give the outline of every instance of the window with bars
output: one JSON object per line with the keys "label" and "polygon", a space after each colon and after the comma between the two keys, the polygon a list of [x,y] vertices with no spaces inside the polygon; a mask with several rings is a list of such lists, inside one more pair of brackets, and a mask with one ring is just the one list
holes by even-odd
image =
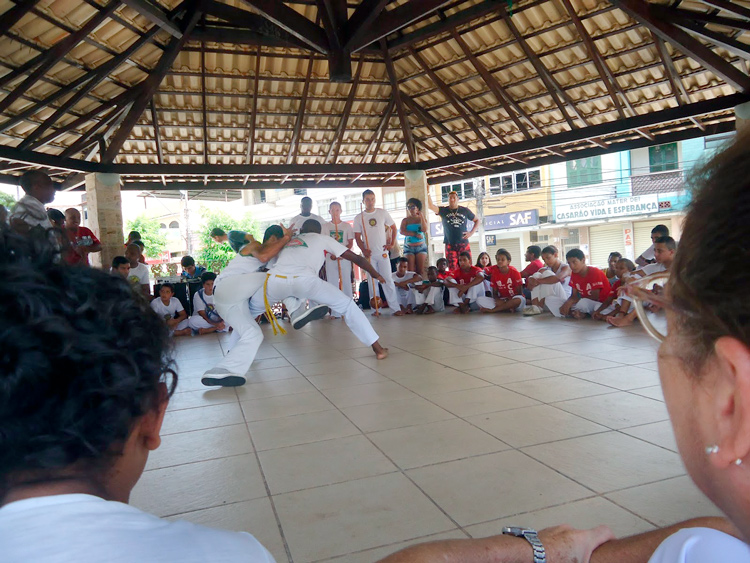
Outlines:
{"label": "window with bars", "polygon": [[567,181],[568,187],[573,188],[593,184],[598,184],[602,182],[602,172],[601,155],[588,158],[575,160],[566,162],[567,176]]}
{"label": "window with bars", "polygon": [[405,191],[397,191],[395,192],[388,192],[384,194],[384,208],[389,211],[401,209],[404,209],[406,205]]}
{"label": "window with bars", "polygon": [[356,194],[352,194],[350,195],[346,195],[344,201],[344,215],[355,215],[361,212],[361,208],[362,200],[360,195]]}
{"label": "window with bars", "polygon": [[490,195],[502,195],[532,190],[541,188],[541,169],[531,169],[522,171],[490,177],[489,181],[490,189]]}
{"label": "window with bars", "polygon": [[651,173],[668,171],[678,169],[678,152],[677,143],[670,143],[662,145],[649,147],[649,170]]}
{"label": "window with bars", "polygon": [[[449,198],[449,192],[455,191],[458,195],[459,200],[471,199],[475,197],[474,186],[474,180],[470,180],[465,182],[449,184],[445,184],[441,186],[441,199],[442,203],[447,203]],[[482,185],[484,184],[484,180],[482,180]]]}

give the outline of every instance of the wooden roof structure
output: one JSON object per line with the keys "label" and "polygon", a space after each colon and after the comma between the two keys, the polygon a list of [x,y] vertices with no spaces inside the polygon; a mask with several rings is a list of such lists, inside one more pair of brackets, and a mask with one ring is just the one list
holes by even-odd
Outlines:
{"label": "wooden roof structure", "polygon": [[80,188],[86,172],[119,172],[126,190],[193,190],[333,186],[398,186],[405,169],[424,169],[433,184],[734,130],[734,106],[750,99],[750,3],[731,0],[293,0],[0,0],[0,181],[11,181],[29,167],[45,169],[67,188]]}

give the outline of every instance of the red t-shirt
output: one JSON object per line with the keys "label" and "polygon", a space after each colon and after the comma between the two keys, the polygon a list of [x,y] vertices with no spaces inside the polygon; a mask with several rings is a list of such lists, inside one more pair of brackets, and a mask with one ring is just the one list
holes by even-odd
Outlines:
{"label": "red t-shirt", "polygon": [[581,298],[588,298],[594,290],[600,290],[598,301],[603,302],[608,298],[612,290],[609,281],[604,273],[596,267],[589,266],[585,276],[573,273],[570,280],[570,286],[580,294]]}
{"label": "red t-shirt", "polygon": [[[72,234],[70,230],[66,230],[71,246],[89,246],[101,244],[100,242],[91,230],[80,225],[75,235]],[[88,255],[82,256],[72,248],[67,254],[65,259],[68,264],[73,265],[82,263],[88,265]]]}
{"label": "red t-shirt", "polygon": [[530,262],[528,266],[521,271],[521,275],[524,279],[529,277],[538,272],[545,265],[541,259],[535,259],[534,261]]}
{"label": "red t-shirt", "polygon": [[476,276],[482,272],[481,268],[472,265],[468,271],[463,271],[460,267],[453,270],[449,272],[448,277],[452,278],[459,284],[467,284],[471,282]]}
{"label": "red t-shirt", "polygon": [[507,273],[501,272],[498,266],[493,266],[488,269],[490,277],[491,286],[497,290],[498,297],[508,299],[521,294],[523,283],[521,275],[515,267],[509,265]]}
{"label": "red t-shirt", "polygon": [[437,279],[441,280],[445,280],[448,276],[449,278],[450,272],[448,271],[442,272],[438,271],[436,275]]}

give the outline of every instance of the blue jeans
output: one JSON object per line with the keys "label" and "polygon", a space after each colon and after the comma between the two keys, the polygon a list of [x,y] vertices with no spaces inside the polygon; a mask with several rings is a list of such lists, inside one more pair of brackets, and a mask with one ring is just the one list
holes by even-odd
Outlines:
{"label": "blue jeans", "polygon": [[404,245],[403,250],[403,255],[412,254],[416,255],[422,253],[427,253],[428,250],[425,242],[422,242],[419,246],[412,246]]}

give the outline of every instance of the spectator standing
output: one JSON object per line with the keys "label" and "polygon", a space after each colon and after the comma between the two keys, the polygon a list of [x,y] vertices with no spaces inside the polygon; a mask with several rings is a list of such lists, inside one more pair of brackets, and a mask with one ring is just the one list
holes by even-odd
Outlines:
{"label": "spectator standing", "polygon": [[[445,253],[448,264],[448,270],[454,270],[459,267],[459,255],[463,252],[468,252],[471,262],[471,251],[468,239],[473,235],[478,227],[475,215],[470,209],[458,205],[458,193],[452,190],[449,194],[449,206],[439,207],[433,203],[431,196],[428,193],[428,208],[441,217],[443,228],[445,249]],[[468,230],[468,223],[473,221],[473,226]]]}
{"label": "spectator standing", "polygon": [[80,226],[81,218],[80,211],[72,207],[65,210],[65,230],[70,246],[65,255],[65,260],[68,264],[90,266],[88,255],[94,252],[100,252],[102,248],[101,243],[92,231],[86,227]]}
{"label": "spectator standing", "polygon": [[311,213],[313,202],[310,197],[304,196],[300,202],[300,211],[302,212],[291,220],[289,228],[292,230],[293,234],[298,234],[303,224],[309,219],[314,219],[320,224],[322,229],[326,222],[321,216]]}
{"label": "spectator standing", "polygon": [[20,181],[25,194],[14,206],[9,217],[10,225],[15,231],[24,234],[28,233],[31,229],[36,228],[42,229],[49,234],[50,240],[59,251],[59,242],[56,236],[52,233],[53,225],[48,216],[45,206],[54,200],[56,188],[50,177],[41,171],[35,170],[23,174]]}
{"label": "spectator standing", "polygon": [[[326,262],[326,277],[327,281],[345,293],[348,297],[353,298],[352,283],[352,263],[348,260],[328,254]],[[322,233],[333,238],[338,242],[344,245],[348,250],[352,249],[354,241],[354,234],[353,227],[348,223],[341,220],[342,207],[339,202],[334,201],[329,206],[331,221],[325,224]],[[331,318],[341,318],[342,312],[331,310]]]}
{"label": "spectator standing", "polygon": [[422,201],[416,198],[410,198],[407,202],[407,216],[402,221],[400,228],[400,232],[405,238],[403,250],[404,257],[408,260],[408,270],[416,272],[422,277],[425,273],[428,250],[424,233],[427,232],[428,227],[426,215],[422,213]]}

